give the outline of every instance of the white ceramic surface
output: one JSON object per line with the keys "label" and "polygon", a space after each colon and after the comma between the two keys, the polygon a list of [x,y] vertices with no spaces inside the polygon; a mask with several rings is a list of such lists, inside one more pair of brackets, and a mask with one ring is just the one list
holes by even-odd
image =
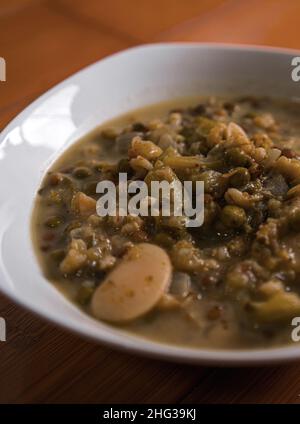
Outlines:
{"label": "white ceramic surface", "polygon": [[46,318],[81,334],[112,346],[148,355],[177,361],[230,366],[285,361],[300,358],[300,345],[294,345],[282,348],[246,351],[226,351],[188,348],[166,345],[139,338],[95,320],[81,312],[71,304],[43,277],[32,248],[30,233],[30,220],[33,200],[42,177],[49,165],[59,153],[86,132],[108,119],[132,109],[171,98],[190,95],[223,94],[235,92],[239,94],[268,95],[282,97],[300,96],[300,84],[291,80],[291,58],[299,53],[293,51],[241,46],[230,46],[211,44],[158,44],[138,47],[113,55],[90,66],[64,81],[39,98],[14,119],[0,135],[0,289],[14,300]]}

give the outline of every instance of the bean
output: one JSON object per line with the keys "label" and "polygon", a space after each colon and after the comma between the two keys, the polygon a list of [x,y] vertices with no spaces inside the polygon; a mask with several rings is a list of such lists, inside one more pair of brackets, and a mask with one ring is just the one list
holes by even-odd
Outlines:
{"label": "bean", "polygon": [[232,187],[240,187],[250,182],[250,175],[249,171],[245,168],[241,167],[237,167],[232,174],[229,179],[229,182]]}
{"label": "bean", "polygon": [[232,205],[227,205],[222,209],[221,214],[221,220],[224,225],[230,228],[240,228],[245,222],[246,224],[246,216],[245,212],[242,208]]}
{"label": "bean", "polygon": [[225,154],[227,161],[231,164],[235,166],[245,167],[250,165],[251,163],[249,156],[244,153],[241,149],[237,147],[233,147],[228,150]]}
{"label": "bean", "polygon": [[81,166],[83,167],[76,167],[73,171],[73,175],[75,178],[82,179],[86,178],[92,174],[91,170],[89,168],[85,167]]}
{"label": "bean", "polygon": [[45,222],[45,225],[50,228],[57,228],[63,221],[61,217],[55,216],[51,216],[53,217],[49,217]]}

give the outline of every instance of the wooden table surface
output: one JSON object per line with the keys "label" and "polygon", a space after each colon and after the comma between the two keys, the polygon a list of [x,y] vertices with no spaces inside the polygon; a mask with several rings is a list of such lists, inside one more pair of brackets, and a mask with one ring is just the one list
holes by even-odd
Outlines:
{"label": "wooden table surface", "polygon": [[[300,48],[299,18],[300,0],[183,0],[0,0],[0,57],[5,57],[7,64],[7,82],[0,82],[0,129],[38,95],[79,69],[107,55],[130,46],[155,41],[215,41],[272,45],[296,48]],[[125,402],[228,403],[300,403],[300,363],[268,368],[221,369],[180,365],[154,360],[145,359],[111,350],[80,338],[46,322],[0,295],[0,314],[7,322],[7,342],[0,342],[0,402],[42,402],[84,402],[103,403]]]}

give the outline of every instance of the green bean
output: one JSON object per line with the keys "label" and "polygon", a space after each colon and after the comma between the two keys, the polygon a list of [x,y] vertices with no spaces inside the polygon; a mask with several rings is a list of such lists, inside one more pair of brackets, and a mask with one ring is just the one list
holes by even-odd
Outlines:
{"label": "green bean", "polygon": [[246,222],[246,215],[244,209],[241,208],[233,205],[227,205],[222,209],[221,214],[221,220],[224,225],[230,228],[239,228],[243,226]]}
{"label": "green bean", "polygon": [[216,120],[215,122],[214,120],[201,116],[195,119],[199,127],[200,132],[205,136],[209,136],[208,135],[212,128],[214,128],[216,124]]}
{"label": "green bean", "polygon": [[82,179],[86,178],[92,174],[91,170],[89,168],[82,166],[78,167],[77,167],[73,170],[73,174],[75,178]]}
{"label": "green bean", "polygon": [[225,152],[225,156],[227,161],[234,166],[246,167],[250,165],[251,164],[251,160],[249,156],[244,153],[241,149],[237,147],[234,147],[229,149],[229,150]]}
{"label": "green bean", "polygon": [[61,217],[55,216],[51,216],[53,217],[49,217],[45,222],[45,225],[50,228],[57,228],[63,221]]}
{"label": "green bean", "polygon": [[229,178],[229,182],[230,186],[235,187],[240,187],[250,182],[250,175],[249,171],[245,168],[241,167],[237,167]]}
{"label": "green bean", "polygon": [[197,180],[199,181],[203,181],[204,183],[204,187],[205,193],[208,193],[218,197],[223,194],[226,188],[226,180],[224,179],[223,178],[221,173],[213,170],[208,170],[196,175]]}

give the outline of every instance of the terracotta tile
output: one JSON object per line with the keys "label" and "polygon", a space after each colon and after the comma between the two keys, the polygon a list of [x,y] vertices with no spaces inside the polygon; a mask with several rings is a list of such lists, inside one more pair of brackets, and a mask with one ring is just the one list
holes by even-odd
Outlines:
{"label": "terracotta tile", "polygon": [[87,0],[83,1],[79,0],[58,0],[58,3],[68,9],[70,14],[78,14],[83,17],[88,18],[101,26],[102,25],[115,31],[135,37],[142,41],[149,41],[159,33],[177,24],[186,20],[202,14],[218,5],[223,3],[225,0],[187,0],[183,1],[169,0],[132,0],[128,1],[120,0]]}
{"label": "terracotta tile", "polygon": [[38,5],[33,8],[27,8],[16,14],[0,18],[0,55],[5,58],[7,65],[7,82],[0,82],[0,108],[16,102],[31,94],[35,95],[46,90],[79,69],[117,50],[128,47],[128,43],[99,29],[90,28],[86,25],[48,9],[42,5]]}
{"label": "terracotta tile", "polygon": [[274,45],[294,48],[300,48],[299,26],[300,2],[297,0],[289,0],[287,3],[280,0],[254,0],[250,2],[235,0],[227,2],[219,7],[196,19],[182,24],[162,34],[158,38],[159,40],[170,41],[178,40],[189,41],[210,41]]}

